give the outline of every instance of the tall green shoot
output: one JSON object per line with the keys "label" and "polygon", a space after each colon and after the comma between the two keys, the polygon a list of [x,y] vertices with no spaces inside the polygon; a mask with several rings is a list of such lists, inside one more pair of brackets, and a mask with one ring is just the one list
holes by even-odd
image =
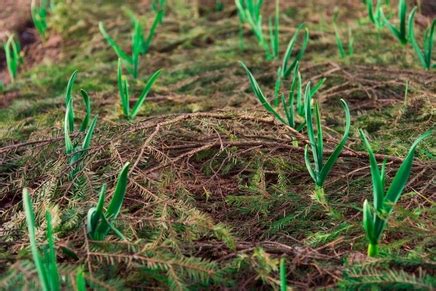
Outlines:
{"label": "tall green shoot", "polygon": [[103,184],[101,188],[98,201],[96,207],[89,209],[87,217],[87,232],[91,239],[96,240],[103,240],[111,229],[120,239],[125,240],[125,238],[121,232],[113,225],[113,221],[119,216],[124,199],[128,182],[128,177],[129,163],[125,163],[118,176],[116,188],[108,207],[106,211],[104,211],[104,205],[107,189],[106,184]]}
{"label": "tall green shoot", "polygon": [[415,7],[410,14],[408,27],[409,33],[409,39],[411,44],[414,49],[417,56],[422,66],[427,70],[429,70],[436,67],[436,63],[432,65],[432,57],[434,41],[434,35],[436,24],[436,19],[433,20],[429,28],[426,29],[424,33],[423,45],[423,49],[421,49],[417,42],[414,29],[414,21],[417,8]]}
{"label": "tall green shoot", "polygon": [[341,103],[345,113],[345,118],[346,122],[343,136],[341,140],[325,163],[324,162],[324,152],[323,133],[321,125],[321,119],[319,105],[316,101],[314,106],[316,127],[317,133],[315,134],[312,117],[312,108],[311,104],[312,98],[312,94],[306,94],[305,99],[305,117],[308,136],[313,159],[313,168],[309,156],[309,150],[308,152],[309,145],[306,145],[304,154],[306,166],[311,177],[315,183],[315,194],[314,198],[323,205],[327,206],[324,190],[324,183],[327,177],[345,146],[349,136],[351,121],[350,112],[347,104],[345,100],[341,99]]}
{"label": "tall green shoot", "polygon": [[153,85],[157,79],[160,75],[160,70],[155,71],[148,80],[143,90],[137,100],[132,109],[130,107],[130,101],[129,86],[127,78],[123,76],[121,59],[118,60],[117,78],[118,90],[119,88],[120,101],[123,114],[126,119],[131,120],[135,119],[141,107],[145,101]]}
{"label": "tall green shoot", "polygon": [[417,138],[409,150],[407,155],[398,170],[386,192],[386,163],[384,162],[380,170],[370,144],[363,131],[359,130],[360,136],[368,152],[370,161],[370,170],[372,179],[373,199],[373,204],[372,208],[366,198],[363,205],[363,227],[365,231],[368,242],[368,256],[375,257],[379,255],[379,242],[381,235],[387,224],[388,219],[393,210],[393,208],[398,201],[407,183],[410,173],[416,148],[420,142],[432,134],[431,130],[426,132]]}
{"label": "tall green shoot", "polygon": [[65,104],[66,108],[64,124],[64,130],[65,152],[68,157],[68,162],[71,168],[70,179],[74,177],[81,169],[80,162],[82,158],[86,155],[89,149],[97,121],[97,116],[90,122],[91,114],[91,108],[90,99],[88,93],[83,89],[80,91],[86,108],[86,114],[80,126],[80,132],[86,132],[85,136],[81,144],[76,143],[72,141],[70,134],[74,132],[75,124],[75,117],[73,103],[72,89],[77,76],[77,71],[74,71],[69,80],[67,85],[65,97]]}
{"label": "tall green shoot", "polygon": [[42,290],[47,291],[55,291],[60,290],[60,278],[57,266],[53,232],[50,213],[46,211],[46,225],[47,223],[46,237],[48,244],[47,248],[42,254],[38,249],[35,230],[35,215],[34,215],[32,203],[28,189],[24,187],[23,192],[23,206],[26,218],[30,243],[30,246],[33,259],[38,275]]}
{"label": "tall green shoot", "polygon": [[8,39],[4,45],[4,49],[5,53],[7,66],[10,77],[12,82],[14,82],[17,75],[19,65],[22,63],[22,59],[20,55],[20,46],[19,42],[14,40],[14,36],[12,34]]}

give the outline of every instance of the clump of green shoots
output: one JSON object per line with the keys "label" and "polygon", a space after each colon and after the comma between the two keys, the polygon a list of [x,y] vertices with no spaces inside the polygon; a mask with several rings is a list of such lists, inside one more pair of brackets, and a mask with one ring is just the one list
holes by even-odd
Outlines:
{"label": "clump of green shoots", "polygon": [[279,28],[280,24],[279,15],[280,10],[279,7],[279,1],[277,0],[276,1],[274,20],[271,16],[268,23],[269,25],[269,30],[270,44],[264,35],[262,18],[261,11],[263,4],[264,0],[235,0],[236,7],[237,7],[241,23],[247,23],[252,30],[259,44],[265,51],[266,56],[267,60],[276,59],[279,55]]}
{"label": "clump of green shoots", "polygon": [[131,56],[126,53],[114,40],[106,31],[102,22],[99,22],[99,29],[101,33],[108,43],[113,49],[119,58],[123,60],[127,65],[127,69],[134,78],[138,78],[139,72],[139,59],[140,55],[146,54],[149,50],[152,41],[154,37],[157,26],[162,22],[162,18],[164,14],[163,10],[157,11],[157,13],[148,34],[147,38],[144,39],[143,28],[138,19],[131,13],[130,14],[131,22],[132,20],[133,30],[131,44]]}
{"label": "clump of green shoots", "polygon": [[384,26],[384,20],[382,14],[382,10],[383,0],[377,0],[375,8],[374,7],[373,0],[365,0],[366,2],[368,12],[368,16],[370,20],[375,26],[378,29],[382,29]]}
{"label": "clump of green shoots", "polygon": [[30,246],[33,259],[38,275],[42,291],[53,291],[60,290],[60,278],[57,266],[53,231],[50,212],[46,210],[46,222],[47,228],[46,233],[46,237],[48,244],[46,249],[41,254],[38,249],[35,231],[35,216],[33,210],[32,203],[28,189],[24,187],[23,192],[23,206],[26,218],[30,243]]}
{"label": "clump of green shoots", "polygon": [[[302,80],[298,63],[294,69],[293,78],[290,91],[287,98],[282,94],[279,93],[279,85],[276,81],[275,95],[276,95],[274,100],[280,100],[286,117],[282,117],[277,110],[278,104],[277,102],[277,106],[271,104],[263,92],[255,78],[251,72],[244,63],[240,62],[240,63],[245,70],[249,79],[250,85],[251,88],[261,105],[278,120],[282,123],[291,127],[299,131],[304,127],[304,108],[302,84]],[[315,95],[326,79],[321,79],[312,89],[309,81],[305,90],[304,95],[311,96]],[[280,68],[278,71],[278,80],[280,80]],[[302,122],[298,123],[299,118]]]}
{"label": "clump of green shoots", "polygon": [[86,132],[86,134],[81,145],[73,142],[70,136],[73,131],[75,126],[74,123],[75,116],[74,112],[73,103],[72,89],[77,76],[77,70],[71,76],[67,85],[65,100],[66,111],[65,114],[64,129],[65,151],[68,157],[68,162],[72,169],[69,177],[72,178],[80,171],[81,167],[80,163],[82,158],[86,155],[89,149],[97,121],[97,115],[91,122],[91,109],[90,98],[87,92],[83,89],[80,91],[86,108],[86,114],[80,126],[80,132]]}
{"label": "clump of green shoots", "polygon": [[353,54],[353,47],[354,41],[351,29],[349,26],[348,33],[348,51],[346,51],[337,27],[336,22],[337,15],[335,15],[333,19],[333,24],[335,32],[335,38],[338,50],[339,56],[342,59],[348,56],[352,56]]}
{"label": "clump of green shoots", "polygon": [[409,150],[407,155],[392,181],[386,193],[385,194],[386,182],[386,163],[384,162],[380,170],[378,166],[376,159],[369,142],[362,130],[359,130],[361,138],[368,152],[370,161],[370,169],[372,178],[373,198],[373,207],[370,206],[367,200],[364,201],[363,208],[363,226],[369,243],[368,248],[368,256],[373,257],[378,256],[379,252],[379,241],[382,233],[387,224],[387,219],[392,212],[394,206],[400,198],[410,175],[412,165],[415,151],[418,144],[423,140],[433,134],[431,130],[426,132],[417,138]]}
{"label": "clump of green shoots", "polygon": [[104,211],[104,205],[107,189],[107,185],[103,184],[101,188],[98,201],[96,207],[89,209],[87,217],[87,232],[91,239],[96,240],[103,240],[111,229],[121,240],[126,240],[122,233],[113,225],[113,221],[116,219],[120,212],[124,199],[128,182],[128,177],[129,163],[126,163],[121,170],[118,176],[116,188],[108,207],[106,211]]}
{"label": "clump of green shoots", "polygon": [[[407,13],[407,7],[406,0],[399,0],[398,9],[398,16],[400,21],[399,28],[397,28],[392,24],[390,22],[384,15],[383,11],[380,7],[380,12],[384,20],[385,24],[397,40],[399,40],[402,45],[406,45],[408,43],[407,24],[407,19],[406,21]],[[412,15],[410,13],[409,18],[409,22]]]}
{"label": "clump of green shoots", "polygon": [[[241,23],[248,23],[257,39],[260,46],[264,49],[267,60],[277,59],[279,55],[280,42],[279,38],[280,22],[280,16],[279,1],[276,0],[275,13],[274,18],[270,17],[268,29],[269,31],[269,43],[264,35],[263,30],[261,10],[263,4],[263,0],[235,0],[236,7],[237,7]],[[300,62],[305,52],[309,39],[309,31],[302,23],[297,27],[293,36],[289,42],[282,61],[282,66],[280,69],[282,77],[286,78],[290,76],[297,62]],[[297,42],[299,33],[303,27],[305,32],[303,42],[299,52],[296,55],[294,60],[290,62],[294,48]]]}
{"label": "clump of green shoots", "polygon": [[21,50],[19,42],[14,40],[14,36],[12,34],[8,39],[4,45],[4,48],[6,59],[8,71],[12,82],[14,82],[15,79],[17,75],[19,65],[22,63],[22,59],[20,55],[20,50]]}
{"label": "clump of green shoots", "polygon": [[130,105],[130,101],[129,86],[128,82],[127,77],[123,76],[121,59],[118,60],[117,80],[120,98],[122,110],[124,117],[129,120],[133,120],[137,115],[141,107],[145,101],[150,90],[160,74],[160,70],[155,71],[148,80],[143,90],[138,98],[138,99],[131,110]]}
{"label": "clump of green shoots", "polygon": [[40,0],[39,6],[36,2],[39,0],[32,0],[31,5],[31,14],[34,25],[38,32],[42,38],[45,38],[47,29],[48,29],[47,21],[47,17],[48,11],[50,7],[49,0]]}
{"label": "clump of green shoots", "polygon": [[[274,109],[272,105],[268,102],[256,81],[251,73],[244,64],[241,63],[247,72],[251,86],[256,96],[264,107],[271,113],[272,113],[282,122],[294,128],[295,128],[295,123],[290,119],[294,120],[293,110],[294,104],[289,99],[288,102],[280,94],[280,89],[283,79],[289,77],[293,71],[294,72],[293,81],[289,98],[294,98],[294,92],[299,92],[300,93],[297,97],[297,111],[304,116],[304,111],[300,105],[302,105],[301,98],[301,76],[298,71],[299,63],[303,57],[308,43],[309,37],[308,29],[304,27],[304,24],[300,24],[296,29],[296,30],[288,45],[282,61],[282,65],[277,70],[277,75],[274,92],[274,107],[278,107],[281,100],[288,118],[288,122],[285,122],[283,118],[278,118],[279,114]],[[292,62],[291,61],[292,55],[300,30],[304,28],[305,32],[302,46]],[[312,92],[314,95],[324,81],[323,79],[322,82],[316,85]],[[299,86],[300,90],[296,91],[296,90]]]}
{"label": "clump of green shoots", "polygon": [[[290,94],[290,98],[294,98],[294,85],[297,85],[295,77],[296,78],[299,73],[298,69],[299,63],[303,57],[308,43],[309,37],[309,33],[307,28],[304,28],[304,25],[305,24],[300,24],[297,28],[293,36],[290,41],[286,50],[282,61],[282,65],[277,69],[277,75],[275,84],[274,97],[274,107],[278,107],[281,99],[283,101],[283,97],[280,97],[280,89],[283,79],[288,78],[294,71],[293,82]],[[305,32],[302,46],[292,62],[290,62],[295,45],[297,41],[300,30],[303,29],[303,27]],[[282,102],[284,106],[285,112],[290,112],[286,110],[290,106],[294,107],[292,103],[284,104],[286,103]],[[302,104],[301,99],[301,94],[297,97],[297,104]],[[298,111],[304,115],[304,110],[299,110],[301,108],[297,105]],[[300,76],[300,92],[301,92],[301,74]]]}
{"label": "clump of green shoots", "polygon": [[349,108],[345,100],[341,99],[342,106],[345,112],[346,123],[343,137],[333,152],[324,164],[324,154],[323,133],[321,123],[320,111],[318,102],[315,102],[314,108],[317,133],[315,136],[315,130],[313,124],[312,117],[311,94],[307,94],[305,97],[305,117],[308,137],[313,158],[314,167],[312,169],[312,164],[309,157],[308,151],[309,145],[306,145],[304,154],[306,166],[311,177],[315,183],[314,199],[324,206],[328,208],[328,205],[325,196],[324,187],[324,183],[327,177],[345,146],[349,136],[351,121]]}
{"label": "clump of green shoots", "polygon": [[268,57],[269,55],[269,49],[263,33],[262,24],[262,18],[261,11],[263,3],[263,0],[235,0],[235,2],[241,22],[246,23],[250,26],[259,44],[265,51]]}
{"label": "clump of green shoots", "polygon": [[436,67],[435,63],[432,66],[432,57],[433,47],[434,35],[436,24],[436,19],[433,20],[429,28],[426,29],[424,33],[423,47],[422,51],[419,46],[416,39],[414,29],[414,19],[417,8],[415,7],[412,11],[409,18],[409,38],[410,42],[416,53],[421,64],[425,69],[429,70]]}

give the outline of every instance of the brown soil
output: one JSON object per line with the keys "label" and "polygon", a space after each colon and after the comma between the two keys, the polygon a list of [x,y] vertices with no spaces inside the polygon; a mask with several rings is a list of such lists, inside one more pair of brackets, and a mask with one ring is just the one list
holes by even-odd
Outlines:
{"label": "brown soil", "polygon": [[16,32],[20,30],[20,28],[24,27],[31,17],[30,14],[30,6],[31,0],[2,0],[0,6],[1,4],[0,15],[0,43],[6,40],[8,34]]}

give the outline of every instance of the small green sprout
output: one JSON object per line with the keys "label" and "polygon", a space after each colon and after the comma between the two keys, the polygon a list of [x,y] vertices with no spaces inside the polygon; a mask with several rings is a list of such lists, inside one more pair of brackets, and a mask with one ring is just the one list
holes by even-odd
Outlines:
{"label": "small green sprout", "polygon": [[398,201],[407,183],[410,173],[416,148],[420,142],[432,134],[431,130],[426,132],[417,138],[409,150],[407,155],[392,181],[386,193],[385,192],[386,182],[386,163],[384,162],[380,170],[378,166],[376,159],[369,142],[363,131],[359,130],[360,136],[368,152],[370,161],[370,169],[372,178],[373,198],[373,208],[369,204],[366,198],[363,205],[363,225],[367,238],[369,242],[368,247],[368,256],[373,257],[378,256],[379,252],[379,242],[381,235],[387,224],[387,219],[392,212],[395,205]]}
{"label": "small green sprout", "polygon": [[117,80],[120,98],[123,114],[126,119],[131,120],[135,119],[141,107],[145,101],[153,85],[159,76],[161,71],[159,70],[155,71],[152,75],[148,80],[144,88],[134,106],[133,109],[130,109],[130,103],[129,86],[127,78],[122,74],[122,64],[119,58],[118,65],[117,76]]}
{"label": "small green sprout", "polygon": [[[398,9],[398,16],[400,20],[400,24],[398,29],[385,17],[382,9],[380,10],[385,23],[385,24],[394,36],[394,37],[398,39],[402,45],[406,45],[408,43],[407,24],[406,20],[407,12],[407,7],[406,0],[399,0]],[[413,14],[409,14],[409,22],[410,24],[410,19],[412,15]]]}
{"label": "small green sprout", "polygon": [[119,58],[123,60],[128,65],[127,68],[130,73],[135,79],[138,78],[139,72],[139,59],[140,55],[146,54],[149,50],[152,41],[155,35],[156,28],[161,21],[164,14],[163,9],[157,13],[146,39],[144,39],[143,28],[140,23],[138,19],[130,12],[130,17],[132,21],[133,29],[132,37],[131,46],[132,55],[130,56],[122,49],[106,31],[102,22],[99,22],[99,29],[101,33],[108,43],[113,49]]}
{"label": "small green sprout", "polygon": [[[282,78],[288,78],[291,74],[297,64],[297,63],[301,62],[308,44],[309,38],[309,32],[307,28],[304,24],[300,24],[296,29],[294,34],[289,43],[283,58],[281,71],[282,71]],[[304,27],[304,33],[303,42],[301,47],[294,60],[290,64],[290,60],[292,56],[293,50],[297,41],[299,33]]]}
{"label": "small green sprout", "polygon": [[65,100],[66,110],[65,114],[64,129],[65,151],[68,156],[69,165],[73,168],[70,174],[70,178],[73,178],[80,170],[80,161],[87,153],[89,149],[97,121],[97,115],[90,123],[91,113],[91,105],[89,96],[85,90],[80,90],[86,109],[86,114],[80,127],[80,132],[86,132],[86,134],[81,145],[73,143],[70,136],[74,129],[74,114],[72,90],[77,76],[77,71],[74,71],[69,80],[66,91]]}
{"label": "small green sprout", "polygon": [[32,203],[28,189],[24,187],[23,192],[23,206],[26,218],[32,255],[37,271],[42,290],[47,291],[55,291],[60,290],[60,284],[59,282],[60,278],[57,266],[53,232],[50,213],[46,210],[46,222],[47,226],[46,237],[48,243],[47,248],[43,253],[39,252],[36,239],[35,228],[35,218],[32,206]]}
{"label": "small green sprout", "polygon": [[22,59],[20,55],[20,46],[19,42],[14,40],[14,36],[12,34],[8,39],[4,45],[4,48],[6,59],[8,71],[12,82],[14,82],[15,78],[16,78],[19,65],[22,63]]}
{"label": "small green sprout", "polygon": [[87,232],[91,239],[96,240],[103,240],[111,229],[121,240],[126,240],[122,233],[113,225],[113,221],[116,219],[120,212],[124,199],[128,182],[128,177],[129,163],[126,163],[123,167],[118,176],[116,188],[108,207],[106,211],[104,211],[104,205],[107,188],[107,184],[103,184],[101,188],[98,201],[97,206],[90,209],[87,216]]}
{"label": "small green sprout", "polygon": [[430,26],[424,33],[423,49],[421,49],[418,44],[415,36],[414,27],[414,21],[415,15],[417,8],[415,7],[412,11],[409,18],[409,38],[410,42],[416,53],[421,64],[425,69],[429,70],[436,67],[435,63],[432,66],[432,57],[433,47],[434,35],[436,24],[436,19],[433,20]]}
{"label": "small green sprout", "polygon": [[382,14],[382,10],[383,0],[377,0],[375,8],[374,8],[373,4],[373,0],[365,0],[366,2],[368,12],[368,16],[370,20],[375,26],[378,29],[382,29],[384,26],[384,20]]}
{"label": "small green sprout", "polygon": [[345,114],[346,123],[343,137],[325,164],[323,154],[324,150],[323,137],[323,133],[321,123],[320,111],[318,102],[315,102],[314,108],[317,132],[316,137],[312,119],[312,108],[311,104],[312,94],[306,94],[305,98],[305,102],[306,124],[310,146],[312,152],[314,168],[312,168],[312,164],[309,158],[308,151],[309,146],[306,145],[304,154],[306,166],[311,177],[315,183],[315,194],[314,198],[323,205],[327,206],[323,187],[326,179],[342,151],[348,139],[350,129],[351,121],[349,108],[345,100],[341,99],[341,101]]}
{"label": "small green sprout", "polygon": [[[293,79],[288,97],[286,99],[282,93],[280,100],[286,117],[282,117],[264,95],[258,83],[251,72],[244,63],[240,62],[240,63],[245,70],[249,79],[251,89],[263,107],[277,119],[282,123],[291,127],[299,131],[304,127],[304,123],[297,125],[297,114],[304,118],[304,106],[302,98],[302,86],[301,75],[298,69],[299,67],[298,62],[294,70]],[[326,79],[321,79],[312,89],[310,86],[310,81],[306,87],[305,95],[309,95],[311,96],[315,95]],[[275,95],[279,95],[277,87],[279,86],[276,81]],[[280,68],[277,73],[280,75]]]}
{"label": "small green sprout", "polygon": [[37,5],[36,2],[38,0],[32,0],[31,5],[31,14],[34,25],[38,32],[42,38],[45,38],[47,29],[48,29],[47,20],[47,16],[49,8],[49,0],[40,0],[40,5]]}
{"label": "small green sprout", "polygon": [[336,42],[338,49],[339,57],[343,59],[344,58],[348,56],[352,56],[354,52],[353,53],[353,48],[354,40],[352,34],[351,28],[349,28],[348,33],[348,51],[345,50],[344,46],[337,28],[336,24],[334,22],[335,36]]}

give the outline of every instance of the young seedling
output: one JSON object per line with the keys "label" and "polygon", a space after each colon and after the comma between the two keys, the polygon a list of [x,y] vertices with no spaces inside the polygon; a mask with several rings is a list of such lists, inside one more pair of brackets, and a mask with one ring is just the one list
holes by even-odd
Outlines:
{"label": "young seedling", "polygon": [[14,82],[15,78],[16,78],[19,65],[22,63],[22,59],[20,55],[20,46],[19,42],[14,40],[14,36],[12,34],[8,39],[6,43],[4,44],[4,48],[6,59],[8,71],[12,82]]}
{"label": "young seedling", "polygon": [[383,0],[377,0],[375,8],[374,8],[373,4],[373,0],[365,0],[366,2],[368,12],[368,16],[371,22],[375,25],[376,29],[382,29],[384,26],[384,20],[382,16],[382,10]]}
{"label": "young seedling", "polygon": [[253,32],[260,46],[264,49],[267,59],[272,59],[272,57],[268,43],[263,33],[263,29],[262,20],[261,10],[263,5],[263,0],[235,0],[235,2],[241,21],[248,24]]}
{"label": "young seedling", "polygon": [[166,4],[166,0],[160,0],[161,2],[159,10],[157,12],[148,34],[145,40],[142,33],[143,29],[138,19],[132,11],[128,11],[129,16],[134,27],[138,26],[140,29],[140,33],[135,33],[133,38],[136,38],[133,40],[132,38],[132,43],[143,42],[140,46],[140,55],[144,55],[148,53],[153,39],[154,39],[158,25],[162,23],[165,11]]}
{"label": "young seedling", "polygon": [[[275,11],[274,16],[268,19],[269,42],[264,35],[261,11],[264,0],[235,0],[235,2],[238,12],[241,24],[247,23],[253,32],[260,46],[264,49],[266,58],[268,60],[277,59],[279,56],[279,48],[280,42],[279,38],[280,22],[280,9],[278,0],[275,3]],[[241,44],[243,43],[241,34],[240,33]],[[242,33],[242,29],[239,31]]]}
{"label": "young seedling", "polygon": [[433,20],[429,28],[424,32],[423,48],[422,51],[418,44],[415,36],[414,27],[414,21],[415,15],[417,8],[415,7],[410,14],[408,27],[409,31],[409,39],[411,44],[415,51],[422,66],[427,70],[429,70],[436,67],[436,63],[432,65],[432,55],[433,49],[434,35],[436,24],[436,19]]}
{"label": "young seedling", "polygon": [[339,57],[342,58],[342,59],[347,57],[348,56],[352,56],[353,54],[353,47],[354,41],[351,30],[349,27],[348,34],[348,51],[345,50],[344,46],[337,28],[336,24],[334,23],[335,34],[336,42],[338,49]]}
{"label": "young seedling", "polygon": [[398,170],[389,187],[385,194],[386,182],[386,163],[383,164],[380,170],[370,144],[363,131],[359,130],[360,136],[368,152],[370,161],[370,169],[372,178],[373,198],[373,208],[369,205],[368,200],[365,200],[363,206],[363,227],[365,231],[368,242],[368,256],[375,257],[379,255],[379,242],[381,235],[387,224],[388,219],[393,210],[393,208],[398,201],[406,185],[410,174],[414,156],[417,145],[423,140],[432,134],[431,130],[426,132],[417,138],[410,148],[406,157]]}
{"label": "young seedling", "polygon": [[89,96],[85,90],[80,90],[86,109],[86,114],[80,127],[80,132],[86,132],[85,136],[81,145],[73,142],[70,136],[74,129],[74,114],[72,90],[77,76],[77,71],[74,71],[69,80],[66,91],[65,100],[66,110],[65,114],[64,127],[65,152],[68,157],[68,162],[72,169],[68,178],[72,179],[81,169],[80,162],[89,149],[97,121],[97,115],[90,123],[91,113],[91,105]]}
{"label": "young seedling", "polygon": [[[406,0],[399,0],[398,9],[398,16],[400,20],[400,24],[398,29],[392,24],[390,22],[384,15],[382,8],[381,10],[381,14],[384,20],[385,24],[394,36],[394,37],[398,39],[402,45],[406,45],[408,42],[407,25],[406,19],[407,13],[407,7]],[[409,18],[409,22],[410,24],[410,19],[412,15],[410,13]]]}
{"label": "young seedling", "polygon": [[42,290],[47,291],[55,291],[60,290],[60,278],[57,266],[53,232],[51,221],[51,215],[47,210],[46,215],[46,225],[47,223],[46,237],[48,244],[47,249],[41,253],[38,249],[35,231],[35,218],[32,206],[32,203],[28,189],[24,187],[23,192],[23,206],[26,218],[30,243],[30,246],[34,262],[38,275]]}
{"label": "young seedling", "polygon": [[121,210],[125,195],[128,182],[128,177],[129,163],[126,163],[123,167],[118,176],[116,188],[108,207],[106,211],[104,211],[104,205],[107,188],[106,184],[103,184],[101,189],[96,207],[91,208],[88,212],[87,219],[87,232],[91,239],[96,240],[103,240],[111,229],[121,240],[126,240],[122,233],[113,225],[113,221],[115,221]]}
{"label": "young seedling", "polygon": [[148,80],[144,88],[134,106],[133,109],[130,109],[130,103],[129,86],[127,78],[123,76],[122,69],[122,64],[120,58],[118,61],[117,80],[120,98],[122,110],[123,114],[126,119],[131,120],[135,119],[135,118],[146,99],[149,92],[160,74],[160,70],[158,70],[152,74],[152,75]]}
{"label": "young seedling", "polygon": [[[258,83],[251,72],[244,63],[240,62],[240,63],[245,70],[249,79],[250,85],[251,88],[261,105],[278,120],[282,123],[291,127],[299,131],[304,127],[304,123],[298,124],[297,125],[296,114],[304,115],[304,106],[302,102],[302,86],[301,75],[298,70],[299,67],[298,62],[294,70],[293,80],[287,100],[282,93],[281,98],[281,103],[286,116],[285,118],[280,115],[277,110],[268,100],[262,91]],[[321,79],[311,90],[310,85],[306,87],[305,95],[309,95],[311,96],[315,95],[326,79]],[[277,83],[276,81],[275,95],[279,96]],[[277,73],[280,75],[280,68]],[[296,98],[296,104],[294,103]]]}
{"label": "young seedling", "polygon": [[39,5],[35,2],[38,0],[32,0],[31,5],[31,14],[34,25],[38,32],[42,38],[45,38],[47,29],[48,28],[47,21],[47,17],[49,6],[49,0],[40,0],[40,5]]}
{"label": "young seedling", "polygon": [[[305,24],[300,24],[296,29],[294,34],[289,43],[283,58],[282,65],[281,69],[283,78],[288,78],[294,69],[296,65],[300,62],[303,57],[308,44],[309,38],[309,33],[308,29],[303,25]],[[293,50],[297,41],[299,33],[304,27],[304,34],[302,46],[301,46],[299,51],[291,63],[290,60],[292,56]]]}
{"label": "young seedling", "polygon": [[342,151],[348,139],[349,135],[351,121],[349,109],[345,100],[341,99],[342,106],[345,112],[346,123],[343,137],[333,152],[324,164],[324,154],[323,133],[321,123],[320,111],[318,102],[315,102],[314,108],[317,132],[316,136],[312,118],[311,94],[306,94],[305,99],[306,124],[310,146],[312,153],[314,166],[312,169],[312,164],[309,158],[308,151],[309,146],[306,145],[304,154],[306,166],[311,177],[315,183],[315,187],[314,198],[324,206],[328,208],[328,205],[325,197],[324,186],[325,181]]}
{"label": "young seedling", "polygon": [[159,23],[161,23],[164,11],[162,10],[157,13],[146,39],[144,40],[143,29],[138,19],[132,14],[129,15],[132,21],[133,29],[131,45],[131,51],[132,53],[130,57],[112,38],[106,31],[102,22],[99,22],[99,29],[101,33],[108,43],[113,49],[119,58],[121,59],[128,65],[127,68],[130,73],[134,78],[138,78],[139,70],[139,59],[140,55],[145,54],[149,51],[150,46],[155,34],[156,29]]}

